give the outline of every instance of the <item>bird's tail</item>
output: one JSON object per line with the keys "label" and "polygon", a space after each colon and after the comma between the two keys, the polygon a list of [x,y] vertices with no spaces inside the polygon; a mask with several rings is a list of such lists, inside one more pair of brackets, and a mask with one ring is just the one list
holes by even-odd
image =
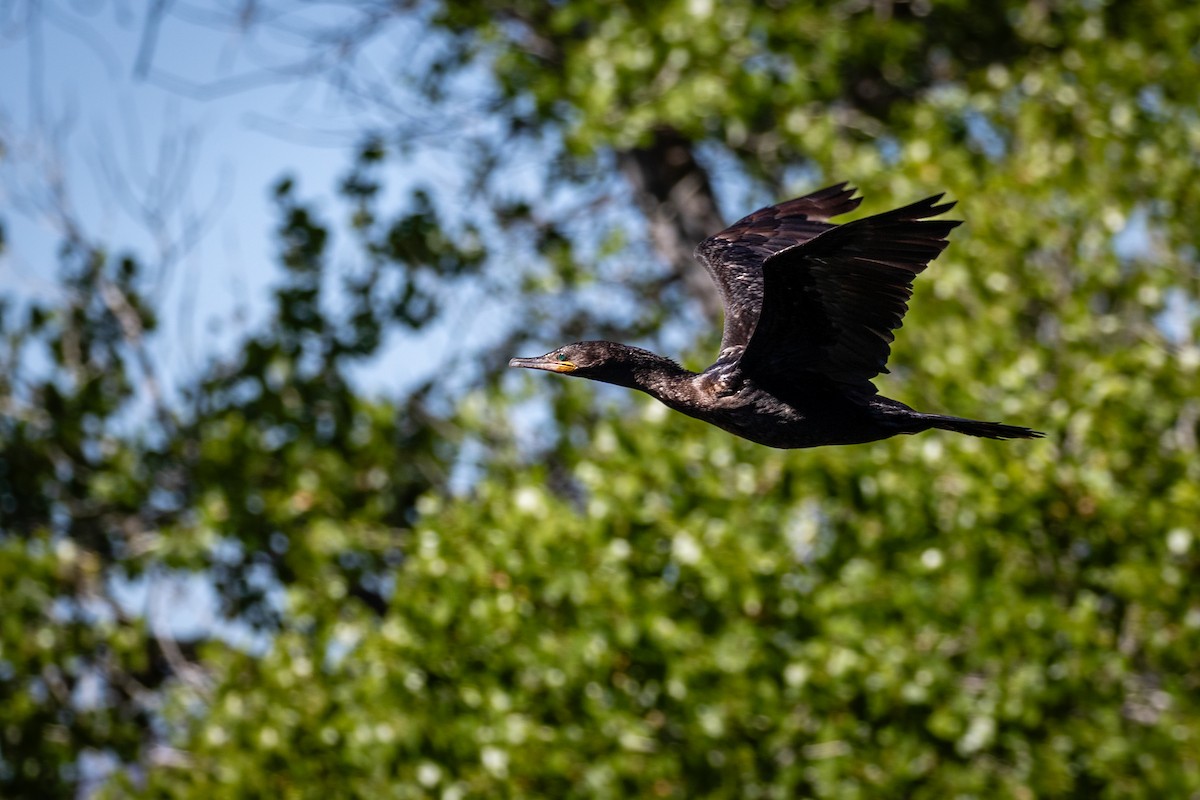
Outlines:
{"label": "bird's tail", "polygon": [[1044,433],[1024,427],[935,414],[922,414],[924,421],[928,423],[930,427],[978,437],[1003,440],[1010,439],[1027,439],[1044,438]]}

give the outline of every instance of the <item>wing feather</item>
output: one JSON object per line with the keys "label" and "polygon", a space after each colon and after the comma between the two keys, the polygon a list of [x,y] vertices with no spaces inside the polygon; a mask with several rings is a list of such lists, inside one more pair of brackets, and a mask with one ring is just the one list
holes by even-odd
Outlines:
{"label": "wing feather", "polygon": [[833,227],[815,237],[769,256],[763,264],[763,300],[761,313],[740,363],[751,374],[815,372],[869,394],[876,391],[870,380],[880,373],[885,372],[894,330],[900,327],[911,297],[913,279],[946,248],[948,233],[961,222],[952,220],[929,220],[951,209],[955,203],[940,203],[941,194],[902,208]]}
{"label": "wing feather", "polygon": [[757,210],[701,243],[696,250],[696,257],[706,268],[718,288],[725,310],[722,349],[747,344],[756,325],[763,299],[762,265],[766,259],[781,251],[807,241],[835,227],[827,219],[854,210],[862,200],[853,196],[855,189],[841,183],[805,196]]}

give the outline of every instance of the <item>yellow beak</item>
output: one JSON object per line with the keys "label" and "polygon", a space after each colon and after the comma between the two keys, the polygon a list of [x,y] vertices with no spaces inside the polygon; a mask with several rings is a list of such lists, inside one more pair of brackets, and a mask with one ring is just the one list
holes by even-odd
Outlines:
{"label": "yellow beak", "polygon": [[510,367],[528,368],[561,373],[568,373],[577,369],[577,365],[570,361],[562,361],[546,356],[534,358],[512,358],[509,362]]}

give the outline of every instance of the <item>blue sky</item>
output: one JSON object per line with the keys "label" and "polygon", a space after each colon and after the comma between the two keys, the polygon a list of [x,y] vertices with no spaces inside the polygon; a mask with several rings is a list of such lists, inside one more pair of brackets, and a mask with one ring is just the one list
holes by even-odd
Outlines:
{"label": "blue sky", "polygon": [[[332,222],[343,210],[330,200],[339,179],[349,168],[357,130],[386,123],[370,104],[357,104],[319,80],[273,79],[264,65],[287,63],[304,53],[294,41],[230,25],[205,25],[199,16],[166,16],[155,37],[144,36],[143,4],[95,0],[58,6],[17,3],[0,10],[0,102],[0,132],[6,152],[0,160],[0,216],[7,230],[8,250],[0,260],[0,293],[29,297],[56,292],[58,229],[41,206],[55,170],[60,168],[68,202],[88,238],[119,249],[131,248],[150,269],[151,295],[164,328],[154,355],[171,380],[194,376],[210,356],[227,350],[262,317],[267,289],[277,276],[270,187],[285,173],[297,176],[300,198],[314,198]],[[437,353],[448,346],[449,331],[441,330],[416,349],[400,342],[358,377],[372,389],[390,393],[419,377],[397,352]],[[389,172],[386,186],[396,196],[416,179],[450,189],[458,178],[447,161],[418,152],[402,173]],[[376,46],[383,64],[420,29],[416,19]],[[158,270],[163,242],[190,241],[185,253]]]}

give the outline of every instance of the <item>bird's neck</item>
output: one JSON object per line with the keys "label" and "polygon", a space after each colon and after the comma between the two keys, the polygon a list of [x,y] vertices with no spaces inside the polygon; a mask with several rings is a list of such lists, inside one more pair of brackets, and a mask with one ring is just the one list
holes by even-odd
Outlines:
{"label": "bird's neck", "polygon": [[623,356],[619,361],[611,365],[602,376],[595,376],[598,380],[643,391],[661,401],[667,402],[677,399],[690,388],[691,380],[695,375],[670,359],[640,348],[626,346]]}

